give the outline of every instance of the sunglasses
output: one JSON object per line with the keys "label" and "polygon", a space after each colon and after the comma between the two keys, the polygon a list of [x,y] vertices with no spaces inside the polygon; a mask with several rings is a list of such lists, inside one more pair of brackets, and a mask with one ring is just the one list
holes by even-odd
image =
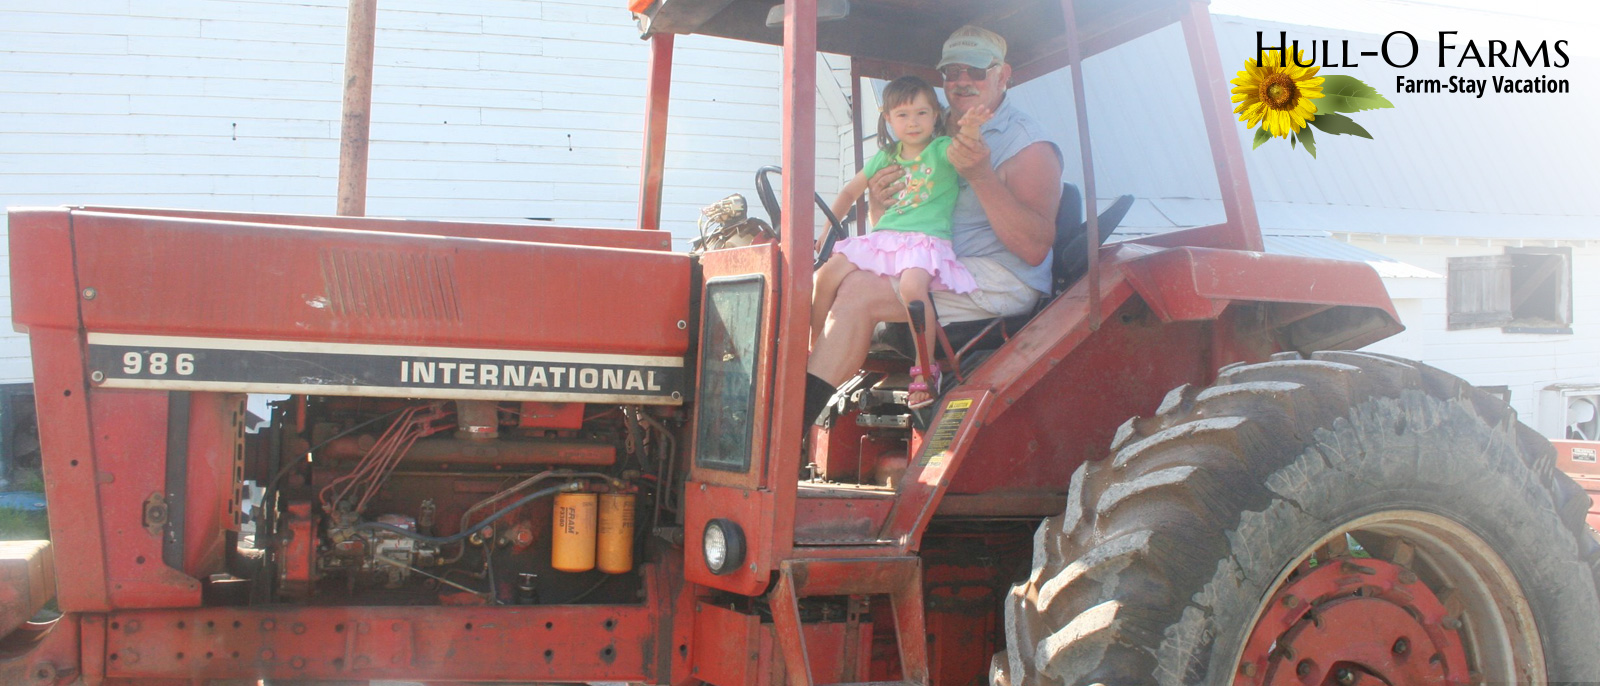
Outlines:
{"label": "sunglasses", "polygon": [[971,81],[980,81],[985,79],[989,70],[993,69],[995,65],[981,68],[964,65],[947,65],[939,70],[942,76],[945,81],[957,81],[964,73]]}

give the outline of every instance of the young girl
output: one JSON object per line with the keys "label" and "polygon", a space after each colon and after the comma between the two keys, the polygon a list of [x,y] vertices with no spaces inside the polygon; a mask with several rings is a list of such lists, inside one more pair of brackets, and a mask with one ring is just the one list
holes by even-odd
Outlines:
{"label": "young girl", "polygon": [[[832,207],[835,216],[843,216],[867,188],[869,178],[891,163],[905,169],[904,186],[877,222],[871,234],[839,240],[829,261],[815,274],[812,329],[813,343],[820,333],[841,283],[848,274],[858,269],[898,278],[902,303],[921,301],[931,317],[930,289],[967,293],[977,288],[972,276],[956,258],[951,245],[952,214],[958,193],[957,173],[945,154],[952,139],[945,134],[944,118],[933,87],[918,77],[903,77],[890,82],[883,91],[878,137],[881,150],[864,165],[864,169],[847,183]],[[938,367],[925,371],[914,365],[908,404],[915,409],[932,403],[938,382]],[[981,140],[981,127],[991,114],[977,107],[961,120],[962,133]],[[932,359],[934,328],[929,325],[917,345]]]}

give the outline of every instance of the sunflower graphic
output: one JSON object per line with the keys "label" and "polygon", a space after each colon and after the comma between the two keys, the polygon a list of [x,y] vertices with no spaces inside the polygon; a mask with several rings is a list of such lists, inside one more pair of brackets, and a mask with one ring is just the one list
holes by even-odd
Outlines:
{"label": "sunflower graphic", "polygon": [[1254,148],[1273,138],[1287,138],[1292,149],[1298,143],[1316,158],[1316,144],[1313,129],[1332,135],[1355,135],[1371,139],[1371,134],[1344,113],[1394,107],[1390,102],[1369,85],[1353,77],[1342,75],[1320,75],[1318,65],[1300,66],[1306,62],[1304,51],[1295,51],[1295,59],[1289,59],[1282,49],[1262,51],[1260,64],[1254,59],[1246,60],[1244,69],[1232,81],[1231,100],[1237,104],[1234,110],[1247,129],[1256,128]]}
{"label": "sunflower graphic", "polygon": [[[1238,104],[1234,111],[1249,128],[1254,128],[1258,123],[1274,137],[1285,138],[1305,127],[1309,121],[1314,120],[1317,107],[1313,101],[1325,97],[1321,87],[1326,79],[1316,76],[1319,66],[1301,67],[1296,62],[1287,60],[1280,50],[1262,52],[1263,63],[1259,64],[1253,59],[1246,61],[1244,70],[1233,81],[1232,100]],[[1304,54],[1301,50],[1296,56],[1303,61]]]}

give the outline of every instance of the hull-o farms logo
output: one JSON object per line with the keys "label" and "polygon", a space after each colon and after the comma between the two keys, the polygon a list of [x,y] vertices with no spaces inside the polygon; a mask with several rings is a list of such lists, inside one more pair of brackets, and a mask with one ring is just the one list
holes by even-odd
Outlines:
{"label": "hull-o farms logo", "polygon": [[1248,58],[1243,69],[1233,81],[1232,101],[1237,103],[1235,111],[1248,128],[1256,128],[1253,149],[1274,138],[1286,138],[1292,149],[1297,143],[1313,156],[1317,156],[1314,129],[1328,135],[1353,135],[1371,139],[1372,135],[1346,114],[1394,106],[1373,88],[1360,80],[1347,75],[1320,75],[1315,59],[1307,61],[1303,52],[1296,50],[1292,59],[1283,49],[1259,51],[1260,62]]}

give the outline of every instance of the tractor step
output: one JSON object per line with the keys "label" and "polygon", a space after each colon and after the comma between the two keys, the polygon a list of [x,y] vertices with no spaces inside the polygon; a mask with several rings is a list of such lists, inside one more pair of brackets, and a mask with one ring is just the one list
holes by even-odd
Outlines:
{"label": "tractor step", "polygon": [[[801,482],[797,492],[794,544],[807,550],[797,553],[806,558],[904,555],[906,551],[895,545],[896,540],[882,536],[882,530],[896,501],[896,489],[878,486],[813,482]],[[816,554],[811,550],[819,546],[844,546],[852,550],[843,554]]]}
{"label": "tractor step", "polygon": [[799,482],[796,497],[803,498],[864,499],[889,499],[894,497],[897,492],[895,488],[875,485],[819,482]]}
{"label": "tractor step", "polygon": [[849,682],[846,686],[927,686],[929,676],[922,584],[921,558],[916,556],[849,559],[794,559],[780,563],[778,580],[769,595],[769,603],[790,686],[815,686],[802,628],[798,602],[800,598],[815,596],[857,596],[888,595],[892,611],[904,681],[886,682]]}

